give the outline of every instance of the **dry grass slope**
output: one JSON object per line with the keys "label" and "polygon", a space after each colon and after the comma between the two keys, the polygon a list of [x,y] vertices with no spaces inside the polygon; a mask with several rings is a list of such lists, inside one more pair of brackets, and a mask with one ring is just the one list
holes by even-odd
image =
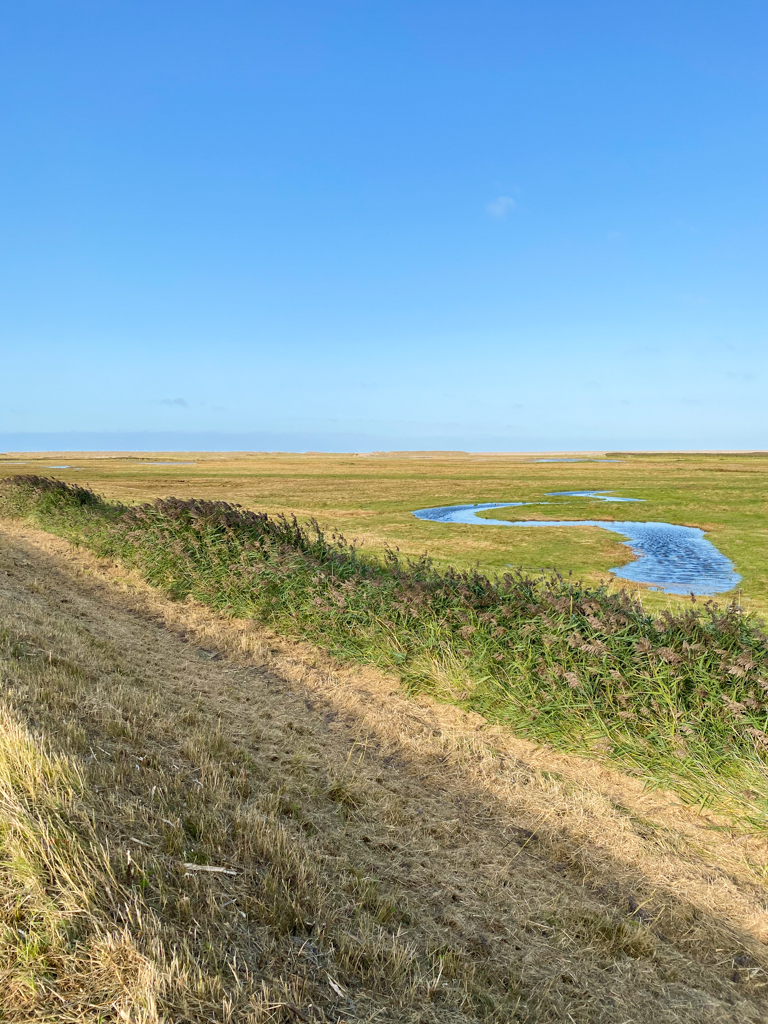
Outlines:
{"label": "dry grass slope", "polygon": [[767,1018],[766,841],[735,832],[598,765],[538,749],[453,708],[407,699],[385,675],[337,667],[317,650],[283,643],[250,622],[229,619],[192,602],[174,604],[127,572],[26,526],[6,522],[0,535],[0,928],[0,1020],[70,1022],[429,1021],[754,1022]]}

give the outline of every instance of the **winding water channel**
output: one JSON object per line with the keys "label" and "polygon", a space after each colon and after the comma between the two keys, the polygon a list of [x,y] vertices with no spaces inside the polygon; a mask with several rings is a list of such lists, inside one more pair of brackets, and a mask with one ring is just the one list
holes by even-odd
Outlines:
{"label": "winding water channel", "polygon": [[[517,527],[593,526],[619,534],[627,538],[624,542],[636,557],[636,561],[610,570],[616,577],[645,584],[671,594],[713,595],[732,590],[741,579],[730,560],[705,538],[704,531],[698,528],[659,522],[584,520],[513,521],[478,517],[477,513],[496,508],[549,504],[545,502],[506,502],[445,506],[413,511],[415,517],[422,520],[469,525]],[[642,499],[612,497],[609,492],[574,491],[570,492],[552,492],[547,496],[566,495],[592,498],[603,501],[634,502]]]}

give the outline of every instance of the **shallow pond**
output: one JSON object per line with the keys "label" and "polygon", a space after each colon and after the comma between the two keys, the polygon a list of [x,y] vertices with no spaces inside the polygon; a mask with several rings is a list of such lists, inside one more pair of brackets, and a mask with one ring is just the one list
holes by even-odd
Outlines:
{"label": "shallow pond", "polygon": [[[735,587],[741,579],[730,560],[706,539],[701,529],[660,522],[603,521],[599,520],[517,521],[478,518],[477,513],[496,508],[543,504],[528,502],[506,502],[448,506],[418,510],[413,513],[417,519],[439,522],[472,525],[490,525],[510,527],[593,526],[616,533],[628,538],[624,543],[636,557],[636,561],[610,570],[617,577],[649,585],[666,593],[708,595],[723,593]],[[554,492],[556,493],[598,497],[595,492]],[[643,499],[612,499],[625,501]]]}
{"label": "shallow pond", "polygon": [[547,492],[547,496],[568,496],[587,497],[610,502],[640,502],[646,499],[626,497],[614,497],[610,491],[602,491],[576,490],[578,491]]}

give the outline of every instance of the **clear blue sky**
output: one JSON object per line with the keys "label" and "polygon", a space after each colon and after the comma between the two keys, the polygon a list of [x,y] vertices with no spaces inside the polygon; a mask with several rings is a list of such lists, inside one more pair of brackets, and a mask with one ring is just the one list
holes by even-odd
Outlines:
{"label": "clear blue sky", "polygon": [[427,0],[274,2],[247,0],[6,0],[0,7],[0,194],[0,448],[54,447],[451,448],[502,450],[639,447],[768,448],[768,60],[768,6],[761,2]]}

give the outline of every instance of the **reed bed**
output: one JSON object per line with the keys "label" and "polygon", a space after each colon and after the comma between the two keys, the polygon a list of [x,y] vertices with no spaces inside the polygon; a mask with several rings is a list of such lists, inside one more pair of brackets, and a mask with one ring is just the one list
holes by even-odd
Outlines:
{"label": "reed bed", "polygon": [[565,749],[600,756],[650,782],[674,788],[684,799],[731,813],[747,828],[764,831],[768,818],[768,640],[758,620],[735,607],[693,602],[681,614],[650,615],[631,595],[554,574],[544,580],[513,572],[493,579],[477,571],[439,570],[428,558],[404,559],[393,549],[382,559],[370,556],[338,535],[325,536],[316,523],[253,512],[225,502],[169,498],[134,506],[107,501],[88,489],[44,477],[20,476],[6,479],[0,487],[0,514],[27,518],[39,526],[134,568],[148,581],[180,601],[190,597],[238,617],[253,617],[287,636],[316,643],[342,659],[372,663],[398,673],[409,690],[426,692],[508,725],[521,735]]}

